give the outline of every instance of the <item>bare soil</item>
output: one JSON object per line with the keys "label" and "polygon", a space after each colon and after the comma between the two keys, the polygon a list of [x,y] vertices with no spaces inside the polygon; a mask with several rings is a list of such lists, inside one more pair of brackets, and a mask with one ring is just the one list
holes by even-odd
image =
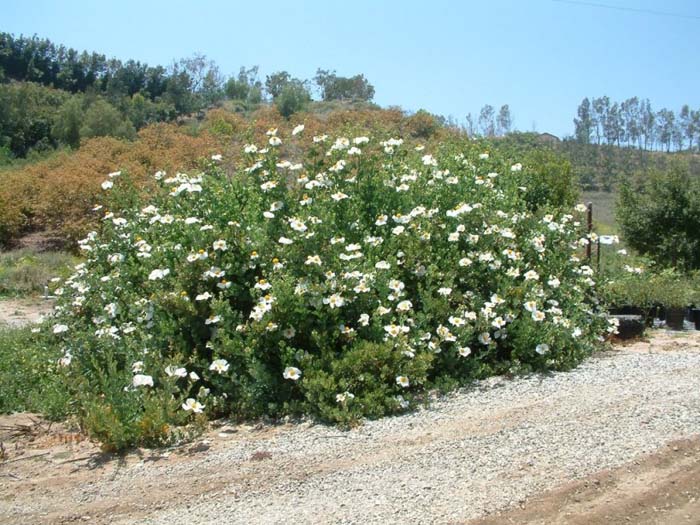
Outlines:
{"label": "bare soil", "polygon": [[41,320],[42,316],[48,315],[52,311],[53,305],[53,301],[44,299],[41,297],[32,297],[34,298],[8,299],[0,299],[0,327],[6,325],[17,327],[37,323]]}
{"label": "bare soil", "polygon": [[656,453],[642,457],[619,468],[599,472],[580,480],[563,485],[529,500],[521,506],[486,518],[468,521],[466,525],[497,525],[514,524],[525,525],[627,525],[631,523],[639,525],[663,525],[700,524],[700,437],[669,443]]}

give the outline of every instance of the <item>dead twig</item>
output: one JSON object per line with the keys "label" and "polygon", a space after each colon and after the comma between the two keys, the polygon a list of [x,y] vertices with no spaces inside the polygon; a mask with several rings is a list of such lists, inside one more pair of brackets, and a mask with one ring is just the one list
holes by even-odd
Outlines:
{"label": "dead twig", "polygon": [[30,456],[25,456],[5,461],[1,463],[0,462],[0,466],[12,463],[18,462],[23,460],[27,460],[40,457],[45,456],[50,454],[50,452],[47,452],[43,453],[37,454]]}

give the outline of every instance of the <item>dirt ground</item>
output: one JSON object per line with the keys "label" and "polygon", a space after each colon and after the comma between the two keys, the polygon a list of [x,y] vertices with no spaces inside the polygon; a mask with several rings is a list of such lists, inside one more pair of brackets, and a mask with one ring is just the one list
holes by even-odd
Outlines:
{"label": "dirt ground", "polygon": [[[208,494],[231,494],[232,485],[262,487],[270,479],[285,475],[265,448],[292,425],[235,425],[217,424],[194,442],[170,449],[154,450],[139,449],[123,455],[106,454],[67,424],[51,424],[32,414],[0,415],[0,508],[11,509],[11,514],[0,518],[0,523],[23,525],[31,523],[63,524],[84,522],[95,523],[138,523],[158,511],[178,508],[189,502],[195,503]],[[700,524],[700,432],[683,440],[670,442],[650,454],[640,456],[618,468],[597,472],[582,479],[562,484],[499,513],[462,523],[467,525],[526,524],[614,525],[619,524]],[[651,352],[683,349],[700,350],[700,337],[684,338],[661,332],[651,340],[627,345],[625,351]],[[222,469],[215,455],[237,443],[246,443],[247,455],[238,462],[235,469]],[[315,467],[338,473],[348,466],[337,461]],[[202,467],[190,470],[186,476],[166,475],[177,472],[188,462]],[[118,474],[129,471],[137,473],[124,479]],[[153,475],[138,474],[143,469],[152,469]],[[424,438],[429,441],[441,432],[437,425],[433,436]]]}
{"label": "dirt ground", "polygon": [[0,300],[0,328],[4,324],[16,327],[39,322],[42,316],[49,314],[53,309],[53,300],[46,300],[41,297],[32,297],[34,298],[10,299],[4,299]]}
{"label": "dirt ground", "polygon": [[517,524],[544,525],[617,525],[627,524],[648,525],[662,525],[700,524],[700,436],[693,439],[672,442],[656,453],[642,457],[617,469],[598,472],[581,480],[558,487],[526,502],[522,507],[506,511],[486,518],[470,521],[465,525],[494,525]]}

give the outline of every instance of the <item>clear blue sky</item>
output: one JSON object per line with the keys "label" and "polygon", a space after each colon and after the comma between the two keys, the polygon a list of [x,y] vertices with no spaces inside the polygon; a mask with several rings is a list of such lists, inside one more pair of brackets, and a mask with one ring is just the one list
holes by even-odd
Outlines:
{"label": "clear blue sky", "polygon": [[2,0],[0,30],[27,35],[36,34],[66,46],[163,65],[199,51],[217,62],[225,75],[237,72],[240,66],[260,65],[261,76],[283,69],[300,78],[312,78],[317,68],[335,69],[339,75],[365,74],[376,89],[375,101],[383,106],[394,105],[413,111],[421,108],[462,121],[467,113],[477,114],[483,104],[510,105],[517,129],[547,131],[561,136],[571,134],[576,108],[583,97],[607,95],[617,101],[634,95],[650,99],[654,108],[668,107],[677,111],[684,102],[700,109],[700,2],[696,0],[593,0],[589,3],[682,14],[686,18],[544,0],[432,1],[289,1],[267,0],[259,2],[154,0],[86,1]]}

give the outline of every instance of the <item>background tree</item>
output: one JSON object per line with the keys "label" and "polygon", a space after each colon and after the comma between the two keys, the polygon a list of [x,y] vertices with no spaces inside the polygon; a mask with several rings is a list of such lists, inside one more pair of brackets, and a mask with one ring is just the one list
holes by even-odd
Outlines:
{"label": "background tree", "polygon": [[468,113],[465,118],[466,133],[471,137],[474,137],[477,133],[477,128],[474,117],[471,113]]}
{"label": "background tree", "polygon": [[291,81],[284,86],[279,94],[275,99],[275,105],[282,116],[288,119],[291,115],[304,109],[311,100],[310,93],[301,81]]}
{"label": "background tree", "polygon": [[594,98],[592,102],[592,106],[595,117],[595,132],[597,144],[601,144],[601,139],[605,137],[605,132],[608,118],[609,100],[607,96],[596,98]]}
{"label": "background tree", "polygon": [[507,103],[500,108],[497,118],[497,129],[498,135],[502,136],[510,133],[512,125],[512,118],[509,106]]}
{"label": "background tree", "polygon": [[280,71],[266,76],[265,89],[272,99],[277,98],[281,93],[283,89],[292,79],[291,75],[286,71]]}
{"label": "background tree", "polygon": [[351,77],[344,77],[336,75],[335,71],[330,71],[318,69],[314,80],[319,88],[322,100],[326,101],[339,100],[362,101],[371,101],[375,93],[375,89],[361,73]]}
{"label": "background tree", "polygon": [[127,139],[133,139],[136,134],[134,127],[130,121],[122,116],[119,111],[105,100],[98,100],[90,106],[86,112],[80,132],[81,138],[97,137],[102,136],[110,136]]}
{"label": "background tree", "polygon": [[656,120],[656,125],[658,140],[661,146],[665,146],[667,152],[670,151],[673,138],[675,123],[675,116],[673,112],[665,108],[663,108],[657,112],[655,120]]}
{"label": "background tree", "polygon": [[83,124],[84,117],[83,104],[80,96],[76,95],[68,99],[60,108],[57,115],[52,129],[52,133],[56,140],[73,148],[79,147],[80,143],[80,131]]}
{"label": "background tree", "polygon": [[493,106],[487,104],[481,108],[479,117],[478,122],[479,129],[482,135],[487,137],[491,137],[495,136],[495,111]]}
{"label": "background tree", "polygon": [[675,162],[666,172],[655,172],[636,179],[636,184],[621,185],[617,214],[626,242],[636,250],[667,266],[675,266],[687,269],[700,269],[700,178],[689,175],[687,165]]}
{"label": "background tree", "polygon": [[591,137],[593,130],[592,108],[589,100],[586,96],[582,101],[577,110],[577,118],[574,119],[575,129],[575,137],[578,142],[584,144],[590,143]]}

